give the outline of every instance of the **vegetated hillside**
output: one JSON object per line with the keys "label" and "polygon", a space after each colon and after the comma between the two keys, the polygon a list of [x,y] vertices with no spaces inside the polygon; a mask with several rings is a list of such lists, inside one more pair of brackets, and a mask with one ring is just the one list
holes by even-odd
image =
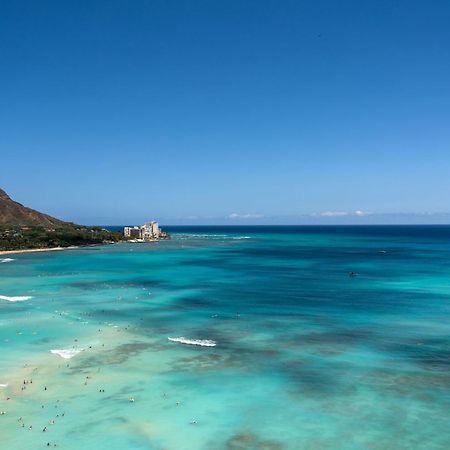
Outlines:
{"label": "vegetated hillside", "polygon": [[98,227],[88,227],[63,221],[26,207],[12,200],[5,191],[0,189],[0,250],[12,250],[46,248],[96,244],[119,241],[123,239],[122,233],[109,231]]}
{"label": "vegetated hillside", "polygon": [[34,226],[42,226],[46,227],[51,226],[59,226],[65,224],[66,222],[60,220],[39,212],[30,208],[26,207],[19,203],[12,200],[4,190],[0,189],[0,225]]}

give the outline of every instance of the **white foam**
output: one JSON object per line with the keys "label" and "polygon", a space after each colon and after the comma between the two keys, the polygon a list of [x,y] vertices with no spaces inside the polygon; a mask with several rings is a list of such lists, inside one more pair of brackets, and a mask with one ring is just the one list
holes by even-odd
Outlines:
{"label": "white foam", "polygon": [[6,388],[8,385],[9,384],[0,384],[0,388]]}
{"label": "white foam", "polygon": [[65,359],[69,359],[75,356],[81,352],[83,350],[81,349],[56,349],[54,350],[50,350],[51,353],[54,354],[58,355]]}
{"label": "white foam", "polygon": [[175,236],[180,239],[186,239],[199,238],[206,239],[223,238],[227,238],[228,236],[224,234],[176,234]]}
{"label": "white foam", "polygon": [[10,296],[12,297],[0,295],[0,300],[4,300],[12,302],[25,301],[30,299],[34,297],[30,296]]}
{"label": "white foam", "polygon": [[14,259],[12,258],[2,258],[4,259],[0,259],[0,263],[6,263],[14,261]]}
{"label": "white foam", "polygon": [[207,238],[212,237],[227,237],[227,235],[225,234],[189,234],[186,236],[191,237],[203,237]]}
{"label": "white foam", "polygon": [[188,345],[194,345],[199,346],[212,347],[216,346],[216,342],[212,340],[202,340],[188,339],[183,337],[179,337],[175,338],[168,337],[168,341],[176,342]]}

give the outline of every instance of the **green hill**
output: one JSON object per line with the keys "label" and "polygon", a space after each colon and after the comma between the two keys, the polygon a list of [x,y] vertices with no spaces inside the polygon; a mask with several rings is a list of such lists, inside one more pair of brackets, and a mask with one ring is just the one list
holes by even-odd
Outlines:
{"label": "green hill", "polygon": [[123,239],[122,233],[109,231],[98,227],[88,227],[63,221],[25,206],[11,199],[5,191],[0,188],[0,250],[11,250],[32,249],[86,245],[116,242]]}

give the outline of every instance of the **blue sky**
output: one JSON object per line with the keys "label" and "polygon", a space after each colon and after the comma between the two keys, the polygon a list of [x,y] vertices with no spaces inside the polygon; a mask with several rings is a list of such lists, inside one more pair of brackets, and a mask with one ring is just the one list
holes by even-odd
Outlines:
{"label": "blue sky", "polygon": [[0,3],[0,185],[18,201],[56,216],[81,223],[122,224],[156,218],[165,223],[409,223],[450,222],[450,1],[401,0],[227,1],[194,0],[73,1],[19,0]]}

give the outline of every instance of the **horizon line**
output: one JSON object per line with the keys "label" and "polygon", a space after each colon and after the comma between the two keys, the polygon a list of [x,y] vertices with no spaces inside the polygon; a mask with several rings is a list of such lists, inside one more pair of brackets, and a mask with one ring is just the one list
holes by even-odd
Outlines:
{"label": "horizon line", "polygon": [[[383,223],[379,224],[377,223],[369,224],[371,223],[361,224],[280,224],[208,224],[166,224],[160,223],[160,226],[165,227],[200,227],[204,226],[215,227],[244,227],[242,226],[251,227],[294,227],[368,227],[372,226],[383,227],[409,226],[413,227],[428,226],[450,226],[450,223],[395,223],[397,224]],[[133,226],[128,224],[111,224],[107,225],[101,224],[88,224],[84,226],[111,227],[120,227]]]}

